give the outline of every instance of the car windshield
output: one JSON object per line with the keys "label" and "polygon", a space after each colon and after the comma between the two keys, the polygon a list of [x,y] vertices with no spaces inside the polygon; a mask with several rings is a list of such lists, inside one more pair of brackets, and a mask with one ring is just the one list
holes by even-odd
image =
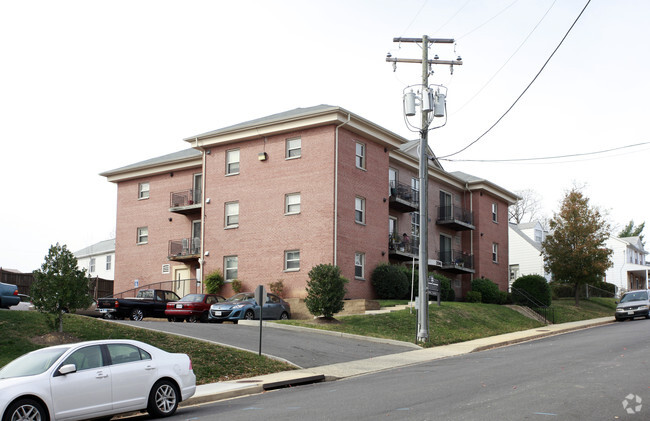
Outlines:
{"label": "car windshield", "polygon": [[648,298],[648,293],[645,291],[636,291],[638,292],[633,292],[625,294],[620,301],[621,303],[635,301],[640,301],[647,300]]}
{"label": "car windshield", "polygon": [[190,294],[185,296],[179,301],[188,302],[202,302],[204,296],[201,294]]}
{"label": "car windshield", "polygon": [[51,367],[63,353],[70,349],[66,347],[57,347],[55,348],[47,348],[31,352],[16,359],[4,366],[0,371],[0,379],[37,375],[43,373]]}
{"label": "car windshield", "polygon": [[248,301],[253,299],[253,294],[251,293],[240,293],[231,297],[228,301],[236,302],[243,301]]}

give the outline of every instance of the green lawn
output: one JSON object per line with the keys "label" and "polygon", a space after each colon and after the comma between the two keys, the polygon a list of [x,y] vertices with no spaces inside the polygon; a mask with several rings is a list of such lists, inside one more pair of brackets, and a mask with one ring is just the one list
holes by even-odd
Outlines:
{"label": "green lawn", "polygon": [[[132,327],[83,316],[73,315],[64,315],[64,333],[73,336],[72,341],[103,339],[133,339],[148,343],[169,352],[177,352],[186,353],[191,357],[198,384],[203,384],[249,377],[294,369],[295,367],[257,354],[172,335]],[[52,332],[45,315],[31,311],[0,311],[0,367],[23,354],[44,346],[35,344],[33,339]]]}
{"label": "green lawn", "polygon": [[553,300],[551,307],[554,311],[555,323],[562,323],[610,316],[613,318],[616,306],[614,298],[600,298],[580,299],[578,307],[575,307],[575,298],[564,298],[557,300]]}

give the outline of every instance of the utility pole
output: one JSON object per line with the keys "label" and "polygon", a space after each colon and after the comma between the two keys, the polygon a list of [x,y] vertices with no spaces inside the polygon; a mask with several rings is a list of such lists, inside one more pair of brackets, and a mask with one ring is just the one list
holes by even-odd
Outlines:
{"label": "utility pole", "polygon": [[[420,101],[421,109],[419,171],[419,254],[418,277],[418,316],[417,341],[427,341],[429,336],[428,297],[428,181],[428,136],[430,121],[430,114],[433,110],[433,98],[429,89],[429,67],[433,64],[447,64],[451,66],[463,64],[460,57],[456,60],[439,60],[437,56],[430,61],[427,54],[431,43],[437,43],[453,44],[455,39],[445,39],[429,38],[426,34],[421,38],[394,38],[393,42],[422,43],[422,59],[403,59],[393,58],[389,55],[386,59],[387,62],[392,62],[395,67],[397,62],[410,63],[421,63],[422,69],[422,96]],[[434,112],[435,117],[440,112]],[[441,100],[444,102],[444,95]]]}

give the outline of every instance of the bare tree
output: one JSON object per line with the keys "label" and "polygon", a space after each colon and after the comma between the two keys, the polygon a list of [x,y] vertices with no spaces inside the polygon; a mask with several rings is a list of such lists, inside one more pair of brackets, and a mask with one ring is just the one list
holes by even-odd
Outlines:
{"label": "bare tree", "polygon": [[526,189],[514,192],[521,198],[515,204],[510,206],[508,211],[509,213],[509,221],[518,224],[524,222],[530,222],[540,217],[541,200],[539,194],[531,189]]}

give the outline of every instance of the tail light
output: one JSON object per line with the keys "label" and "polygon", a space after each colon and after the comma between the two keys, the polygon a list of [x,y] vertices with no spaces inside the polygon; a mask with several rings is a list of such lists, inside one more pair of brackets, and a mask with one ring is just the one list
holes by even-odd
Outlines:
{"label": "tail light", "polygon": [[192,371],[193,369],[192,361],[190,357],[188,355],[189,361],[189,370]]}
{"label": "tail light", "polygon": [[13,295],[16,296],[18,295],[18,290],[16,290],[18,289],[14,290]]}
{"label": "tail light", "polygon": [[114,304],[114,307],[117,308],[119,307],[119,302],[117,299]]}

